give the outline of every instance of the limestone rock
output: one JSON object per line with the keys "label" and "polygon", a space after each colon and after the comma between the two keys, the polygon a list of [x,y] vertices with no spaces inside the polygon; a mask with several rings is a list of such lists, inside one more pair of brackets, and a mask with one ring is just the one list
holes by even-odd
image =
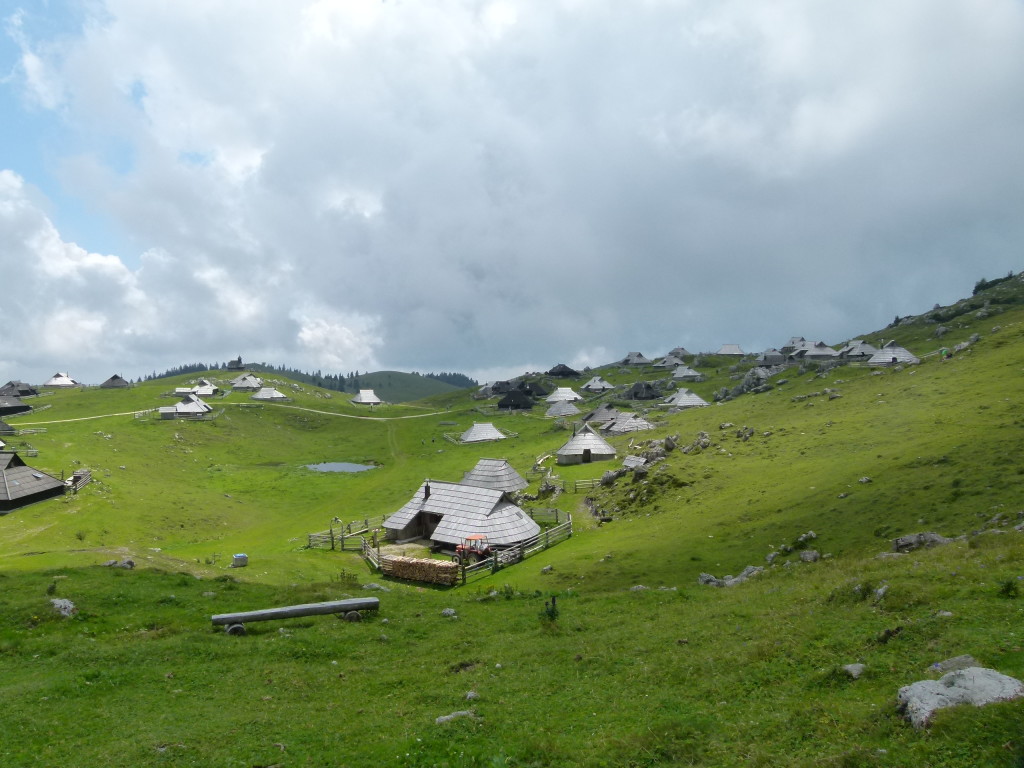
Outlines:
{"label": "limestone rock", "polygon": [[926,547],[931,547],[949,543],[954,539],[944,537],[934,532],[925,532],[902,536],[893,540],[893,551],[898,552],[907,552]]}
{"label": "limestone rock", "polygon": [[919,681],[900,689],[897,697],[900,709],[916,728],[923,728],[929,725],[935,712],[939,709],[960,704],[972,704],[979,707],[994,702],[1011,700],[1024,697],[1024,685],[1018,680],[990,669],[979,667],[969,667],[947,673],[938,680]]}
{"label": "limestone rock", "polygon": [[843,671],[852,679],[858,679],[863,673],[866,667],[863,663],[853,663],[843,666]]}

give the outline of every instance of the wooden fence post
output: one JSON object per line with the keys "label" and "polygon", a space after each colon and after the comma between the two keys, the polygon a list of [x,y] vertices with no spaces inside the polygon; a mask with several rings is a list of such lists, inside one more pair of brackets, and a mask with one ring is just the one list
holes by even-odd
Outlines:
{"label": "wooden fence post", "polygon": [[[333,529],[333,523],[329,529],[331,549],[333,551],[335,548],[335,539]],[[343,536],[343,530],[342,533]]]}

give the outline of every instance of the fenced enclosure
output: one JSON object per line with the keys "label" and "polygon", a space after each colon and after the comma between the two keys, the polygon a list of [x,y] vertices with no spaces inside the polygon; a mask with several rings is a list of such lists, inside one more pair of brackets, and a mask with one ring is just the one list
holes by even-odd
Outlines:
{"label": "fenced enclosure", "polygon": [[[362,550],[360,539],[370,532],[371,522],[368,518],[360,521],[352,521],[346,524],[336,519],[328,530],[307,534],[307,548],[325,547],[334,550]],[[386,518],[382,517],[380,522],[381,526]]]}
{"label": "fenced enclosure", "polygon": [[[505,549],[494,551],[492,555],[476,563],[470,564],[411,558],[393,555],[381,555],[374,543],[361,536],[359,538],[362,555],[371,566],[386,575],[444,585],[466,584],[472,578],[496,572],[556,545],[572,536],[572,519],[569,513],[560,513],[565,515],[565,522],[543,531],[537,536]],[[427,567],[432,562],[438,564]]]}

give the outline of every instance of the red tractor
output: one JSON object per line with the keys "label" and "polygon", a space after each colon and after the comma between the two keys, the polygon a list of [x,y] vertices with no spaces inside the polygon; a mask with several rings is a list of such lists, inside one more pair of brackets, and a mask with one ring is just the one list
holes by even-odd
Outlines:
{"label": "red tractor", "polygon": [[468,564],[479,562],[492,556],[492,550],[487,541],[487,537],[482,534],[474,534],[468,536],[464,539],[462,544],[456,546],[455,553],[452,561]]}

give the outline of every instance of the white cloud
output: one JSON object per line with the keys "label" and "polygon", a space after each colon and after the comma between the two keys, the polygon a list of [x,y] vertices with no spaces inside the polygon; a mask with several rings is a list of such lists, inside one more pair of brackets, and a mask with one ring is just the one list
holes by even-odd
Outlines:
{"label": "white cloud", "polygon": [[[1020,268],[1024,101],[1024,8],[1014,0],[914,0],[896,5],[874,0],[838,7],[798,0],[755,6],[745,2],[560,3],[453,0],[431,3],[308,0],[294,3],[184,0],[168,5],[109,0],[85,6],[92,15],[78,34],[43,39],[16,15],[7,28],[24,55],[18,84],[58,116],[73,142],[48,149],[67,189],[119,224],[142,254],[98,255],[89,243],[66,243],[35,201],[0,177],[0,206],[13,206],[0,236],[20,257],[0,256],[24,296],[46,287],[50,304],[102,315],[111,356],[141,356],[158,368],[195,358],[235,356],[346,371],[374,366],[486,372],[603,363],[637,347],[652,356],[680,343],[705,350],[729,341],[756,349],[779,344],[794,333],[836,340],[886,324],[892,317],[959,297],[979,276]],[[35,312],[41,302],[17,299]]]}

